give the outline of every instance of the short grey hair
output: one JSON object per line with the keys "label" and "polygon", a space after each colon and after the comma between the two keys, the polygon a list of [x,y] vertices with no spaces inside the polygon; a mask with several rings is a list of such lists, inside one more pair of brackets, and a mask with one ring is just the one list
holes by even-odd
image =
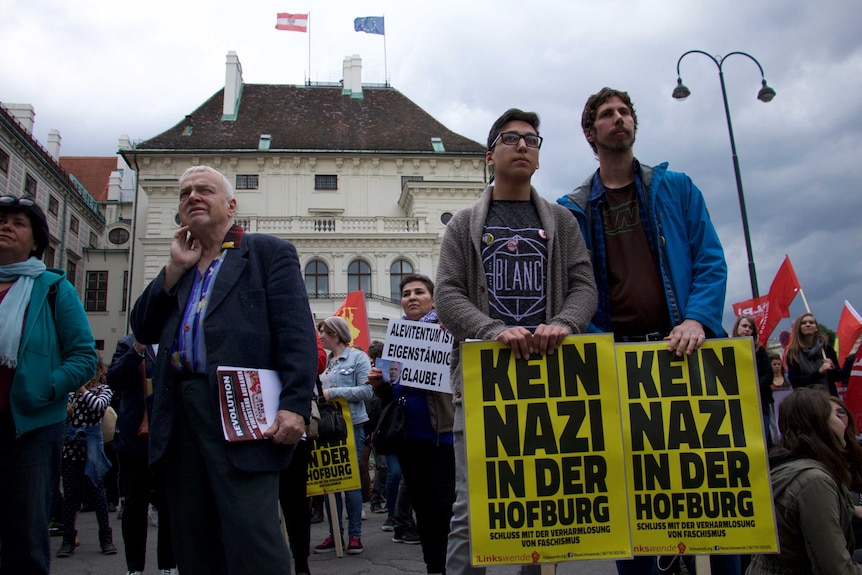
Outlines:
{"label": "short grey hair", "polygon": [[234,190],[232,185],[226,176],[217,170],[209,166],[201,165],[196,165],[188,168],[179,178],[179,187],[181,189],[185,180],[197,173],[208,173],[217,176],[222,180],[224,192],[228,198],[234,198]]}

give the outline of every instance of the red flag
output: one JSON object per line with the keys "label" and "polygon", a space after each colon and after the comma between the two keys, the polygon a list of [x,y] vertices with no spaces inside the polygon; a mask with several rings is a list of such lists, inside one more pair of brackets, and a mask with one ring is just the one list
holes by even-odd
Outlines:
{"label": "red flag", "polygon": [[775,277],[770,287],[763,329],[759,333],[759,341],[765,346],[781,319],[790,317],[789,308],[790,304],[801,287],[788,255],[786,256]]}
{"label": "red flag", "polygon": [[853,346],[862,333],[862,318],[849,302],[845,300],[841,315],[838,324],[837,332],[839,347],[839,360],[843,362],[846,357],[850,354]]}
{"label": "red flag", "polygon": [[360,290],[348,294],[343,303],[333,315],[341,317],[347,321],[350,327],[353,339],[350,345],[360,348],[367,352],[370,345],[370,331],[364,295],[364,292]]}
{"label": "red flag", "polygon": [[755,322],[758,334],[762,334],[765,329],[765,322],[767,317],[768,305],[768,295],[732,304],[733,311],[736,317],[744,316],[752,318]]}
{"label": "red flag", "polygon": [[308,14],[277,13],[277,23],[275,28],[279,30],[305,32],[307,32],[308,20]]}
{"label": "red flag", "polygon": [[862,423],[862,345],[855,354],[855,359],[846,390],[844,399],[853,417],[856,424],[857,431]]}

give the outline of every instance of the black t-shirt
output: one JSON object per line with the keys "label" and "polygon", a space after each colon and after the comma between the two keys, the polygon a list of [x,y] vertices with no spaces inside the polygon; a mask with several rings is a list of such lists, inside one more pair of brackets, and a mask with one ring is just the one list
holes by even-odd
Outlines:
{"label": "black t-shirt", "polygon": [[547,276],[547,237],[535,206],[531,201],[494,200],[490,205],[484,229],[482,258],[489,292],[490,314],[492,318],[499,319],[509,327],[522,326],[532,331],[545,321],[547,288],[545,284]]}
{"label": "black t-shirt", "polygon": [[635,182],[621,189],[606,189],[606,201],[602,207],[606,249],[609,297],[612,330],[615,334],[630,336],[669,331],[667,303],[661,279],[649,245],[640,214]]}

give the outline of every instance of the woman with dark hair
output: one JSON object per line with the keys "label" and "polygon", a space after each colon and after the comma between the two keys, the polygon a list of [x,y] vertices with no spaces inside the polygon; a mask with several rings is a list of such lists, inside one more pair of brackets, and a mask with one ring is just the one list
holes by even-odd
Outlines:
{"label": "woman with dark hair", "polygon": [[784,366],[780,355],[771,353],[769,357],[771,370],[771,382],[770,386],[772,391],[790,389],[790,382],[784,370]]}
{"label": "woman with dark hair", "polygon": [[767,448],[771,447],[773,442],[770,431],[771,407],[774,401],[771,386],[773,378],[768,352],[765,347],[761,345],[758,336],[757,326],[753,318],[744,315],[737,318],[731,333],[732,337],[750,337],[753,341],[755,352],[755,361],[756,373],[758,380],[763,422]]}
{"label": "woman with dark hair", "polygon": [[844,457],[850,476],[849,487],[851,491],[851,497],[854,507],[854,515],[852,521],[852,527],[857,550],[862,546],[862,446],[859,442],[854,421],[844,401],[838,397],[830,396],[830,401],[837,407],[836,412],[838,416],[846,425],[844,436]]}
{"label": "woman with dark hair", "polygon": [[795,388],[822,385],[828,388],[830,395],[838,396],[836,384],[841,378],[841,373],[836,352],[828,343],[827,337],[820,332],[818,323],[812,313],[804,313],[798,317],[794,324],[786,354],[786,360],[790,384]]}
{"label": "woman with dark hair", "polygon": [[[454,407],[451,394],[414,388],[397,383],[393,387],[393,400],[404,402],[406,425],[405,442],[396,453],[416,516],[416,523],[428,574],[445,573],[447,541],[455,496],[455,459],[453,442]],[[428,323],[439,323],[433,301],[434,285],[429,277],[417,274],[408,274],[402,278],[400,284],[403,319]]]}
{"label": "woman with dark hair", "polygon": [[48,270],[40,259],[50,239],[45,214],[32,197],[0,196],[0,357],[0,490],[4,503],[0,508],[0,564],[4,573],[29,574],[49,574],[50,548],[48,525],[54,492],[59,481],[61,451],[64,439],[64,421],[66,417],[67,394],[77,389],[94,375],[97,361],[93,338],[86,315],[75,288],[67,281],[62,270]]}
{"label": "woman with dark hair", "polygon": [[852,481],[845,455],[847,421],[841,417],[839,403],[831,401],[824,389],[798,388],[782,404],[779,417],[779,426],[782,435],[780,445],[770,452],[771,479],[780,550],[779,554],[755,555],[746,573],[750,575],[785,574],[826,574],[831,575],[862,574],[862,566],[851,561],[855,546],[851,522],[855,510],[849,486]]}

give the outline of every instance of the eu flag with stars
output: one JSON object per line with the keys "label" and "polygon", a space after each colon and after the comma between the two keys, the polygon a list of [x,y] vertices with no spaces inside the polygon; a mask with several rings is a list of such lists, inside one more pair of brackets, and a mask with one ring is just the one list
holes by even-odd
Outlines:
{"label": "eu flag with stars", "polygon": [[384,35],[384,17],[359,17],[354,20],[354,29],[358,32],[364,32],[374,34]]}

